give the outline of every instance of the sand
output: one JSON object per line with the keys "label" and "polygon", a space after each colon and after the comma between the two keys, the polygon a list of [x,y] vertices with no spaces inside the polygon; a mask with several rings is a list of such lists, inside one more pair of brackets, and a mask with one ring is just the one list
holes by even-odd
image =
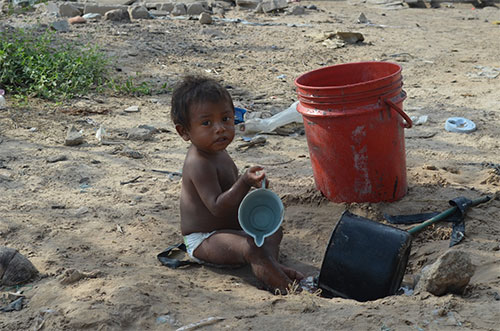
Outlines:
{"label": "sand", "polygon": [[[426,292],[391,296],[364,303],[342,298],[328,299],[306,292],[278,297],[262,289],[248,268],[225,270],[198,265],[174,270],[161,265],[155,256],[168,246],[181,241],[178,205],[181,181],[174,173],[180,171],[188,144],[178,137],[169,119],[171,91],[150,96],[93,95],[58,104],[31,99],[29,105],[0,111],[0,245],[14,248],[31,260],[42,276],[20,288],[26,297],[23,310],[0,314],[1,330],[170,330],[212,317],[221,317],[202,329],[279,330],[498,330],[500,317],[500,203],[498,199],[500,172],[490,164],[499,164],[500,78],[483,77],[488,68],[500,68],[500,28],[492,22],[500,19],[498,8],[475,9],[469,4],[442,5],[439,9],[411,9],[405,6],[389,6],[371,1],[302,1],[299,5],[316,5],[319,10],[307,10],[305,15],[263,15],[236,8],[226,13],[226,18],[238,18],[251,22],[280,24],[259,26],[218,21],[205,27],[195,20],[140,20],[129,23],[93,22],[71,26],[71,32],[58,34],[58,38],[96,43],[112,57],[117,74],[138,77],[133,80],[167,84],[169,88],[186,72],[207,74],[229,86],[235,105],[266,117],[285,109],[297,100],[293,80],[301,74],[327,65],[363,61],[391,61],[402,65],[406,98],[403,109],[410,116],[428,115],[427,123],[405,130],[408,194],[395,203],[334,203],[324,198],[315,187],[307,143],[300,125],[286,128],[290,134],[267,135],[267,144],[246,149],[236,148],[243,142],[239,136],[228,149],[240,170],[255,164],[264,165],[273,189],[285,204],[284,233],[280,261],[310,276],[318,276],[331,232],[345,210],[384,223],[383,214],[408,214],[446,210],[450,199],[461,196],[474,199],[487,194],[494,199],[467,212],[465,240],[451,249],[467,251],[477,269],[464,293],[435,296]],[[415,236],[405,279],[411,279],[448,249],[451,227],[448,222],[432,226]],[[365,42],[332,49],[312,38],[319,33],[340,31],[362,32]],[[469,134],[446,132],[444,126],[446,118],[459,115],[475,121],[478,130]],[[2,18],[2,25],[22,26],[53,21],[42,13],[28,13]],[[157,130],[149,141],[127,139],[127,131],[140,125],[154,126]],[[83,132],[86,142],[76,147],[64,146],[66,131],[72,125]],[[100,124],[106,128],[109,144],[99,144],[94,135]],[[81,274],[76,281],[62,281],[76,269]],[[362,12],[373,24],[356,23]],[[52,163],[46,161],[59,155],[68,159]],[[124,112],[129,106],[139,106],[139,112]],[[143,158],[131,158],[131,151],[140,153]],[[4,286],[1,293],[16,289]]]}

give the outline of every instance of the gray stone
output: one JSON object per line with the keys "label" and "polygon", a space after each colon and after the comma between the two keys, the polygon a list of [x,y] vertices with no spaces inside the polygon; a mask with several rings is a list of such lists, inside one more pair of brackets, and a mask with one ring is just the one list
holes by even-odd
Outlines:
{"label": "gray stone", "polygon": [[71,3],[64,3],[59,6],[59,12],[62,17],[71,17],[80,16],[82,13],[81,9]]}
{"label": "gray stone", "polygon": [[289,12],[292,15],[304,15],[305,13],[305,8],[301,6],[293,6]]}
{"label": "gray stone", "polygon": [[201,3],[192,3],[187,5],[187,14],[189,15],[196,16],[206,11],[204,7]]}
{"label": "gray stone", "polygon": [[183,3],[176,3],[171,13],[174,16],[182,16],[187,14],[187,10],[185,4]]}
{"label": "gray stone", "polygon": [[104,18],[106,20],[114,21],[118,22],[122,21],[123,22],[130,22],[130,16],[127,10],[125,9],[115,9],[109,11],[105,13]]}
{"label": "gray stone", "polygon": [[128,131],[127,139],[132,140],[140,140],[144,141],[151,140],[153,132],[150,130],[143,128],[142,128],[136,127],[138,128],[133,128]]}
{"label": "gray stone", "polygon": [[76,146],[82,144],[84,141],[83,134],[72,125],[68,130],[65,141],[65,145],[68,146]]}
{"label": "gray stone", "polygon": [[169,15],[171,13],[167,11],[153,10],[149,10],[149,13],[154,17],[164,17]]}
{"label": "gray stone", "polygon": [[59,20],[61,21],[56,21],[51,24],[51,28],[59,32],[69,32],[70,30],[69,23],[66,21],[68,20]]}
{"label": "gray stone", "polygon": [[146,7],[141,5],[137,5],[129,7],[128,12],[130,16],[131,19],[151,19],[151,17]]}
{"label": "gray stone", "polygon": [[221,16],[219,17],[224,17],[226,11],[223,7],[219,7],[217,6],[212,9],[214,15]]}
{"label": "gray stone", "polygon": [[202,24],[211,24],[213,21],[211,15],[209,13],[203,12],[205,13],[201,13],[199,17],[199,22]]}
{"label": "gray stone", "polygon": [[174,9],[175,5],[175,3],[161,3],[157,8],[157,10],[170,12]]}
{"label": "gray stone", "polygon": [[236,5],[240,6],[241,7],[252,9],[255,9],[258,5],[258,4],[262,2],[261,0],[236,0]]}
{"label": "gray stone", "polygon": [[127,108],[123,111],[127,113],[132,113],[139,112],[140,110],[139,106],[131,106]]}
{"label": "gray stone", "polygon": [[404,0],[405,3],[411,8],[427,8],[426,3],[422,0]]}
{"label": "gray stone", "polygon": [[28,259],[21,254],[15,249],[2,246],[4,247],[0,247],[0,285],[11,286],[21,284],[27,282],[33,278],[38,274],[38,271]]}
{"label": "gray stone", "polygon": [[47,163],[54,163],[67,160],[69,158],[65,155],[55,155],[57,156],[52,156],[47,158]]}
{"label": "gray stone", "polygon": [[451,249],[446,252],[434,263],[423,268],[421,272],[420,278],[415,289],[416,292],[422,291],[426,291],[438,296],[450,293],[462,294],[469,282],[475,271],[475,266],[472,264],[470,256],[468,252]]}
{"label": "gray stone", "polygon": [[286,9],[288,6],[287,0],[266,0],[262,2],[262,10],[266,13],[274,11]]}
{"label": "gray stone", "polygon": [[119,9],[128,9],[128,6],[118,5],[107,5],[109,6],[100,5],[86,4],[84,8],[84,14],[91,13],[98,13],[102,15],[104,15],[109,11]]}

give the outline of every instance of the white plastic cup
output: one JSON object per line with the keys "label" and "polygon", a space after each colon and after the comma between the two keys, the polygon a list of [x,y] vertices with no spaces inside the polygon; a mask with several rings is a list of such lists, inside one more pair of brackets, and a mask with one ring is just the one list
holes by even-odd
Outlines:
{"label": "white plastic cup", "polygon": [[257,189],[247,194],[240,204],[238,211],[238,218],[240,225],[245,232],[254,238],[255,243],[259,248],[263,245],[265,238],[275,233],[279,228],[283,220],[284,212],[284,207],[280,198],[273,192],[265,187],[265,178],[262,183],[262,188]]}

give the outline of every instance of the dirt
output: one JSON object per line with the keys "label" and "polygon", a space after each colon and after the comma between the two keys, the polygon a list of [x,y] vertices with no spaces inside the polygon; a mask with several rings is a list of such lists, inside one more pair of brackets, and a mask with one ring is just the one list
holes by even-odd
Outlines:
{"label": "dirt", "polygon": [[[428,115],[428,122],[405,130],[408,192],[401,200],[390,203],[332,203],[315,189],[306,136],[300,126],[290,127],[287,134],[268,135],[266,144],[243,149],[236,148],[243,142],[239,136],[228,149],[240,169],[259,163],[265,167],[273,189],[285,203],[284,235],[280,259],[286,265],[297,268],[309,276],[318,276],[329,237],[344,210],[384,223],[383,214],[408,214],[446,210],[450,199],[461,196],[473,199],[489,194],[494,199],[467,212],[465,240],[453,248],[469,252],[476,270],[465,292],[437,297],[425,292],[396,295],[364,303],[342,298],[327,299],[305,291],[296,295],[276,296],[262,289],[248,268],[229,270],[195,266],[173,270],[161,265],[155,256],[171,244],[181,242],[178,205],[180,190],[180,172],[188,144],[178,137],[169,120],[171,90],[150,96],[93,95],[60,104],[31,100],[29,106],[0,110],[0,245],[14,248],[30,259],[42,275],[21,287],[1,287],[2,293],[20,291],[26,296],[23,310],[0,313],[1,330],[158,330],[173,329],[212,317],[220,317],[203,329],[364,330],[499,330],[500,311],[500,212],[499,191],[500,79],[476,75],[487,68],[500,68],[500,28],[493,22],[500,20],[500,13],[496,7],[476,8],[467,3],[442,4],[441,8],[412,9],[405,6],[389,6],[371,1],[304,1],[292,5],[316,5],[317,10],[306,9],[306,15],[266,15],[236,8],[226,12],[225,17],[275,25],[252,25],[219,21],[203,27],[197,20],[152,19],[121,23],[99,21],[71,26],[71,32],[58,33],[58,38],[96,43],[111,57],[117,75],[131,75],[138,82],[167,83],[168,89],[187,71],[212,76],[228,87],[236,105],[266,117],[281,111],[297,100],[293,79],[304,73],[328,65],[362,61],[391,61],[402,65],[406,98],[403,109],[410,116]],[[410,279],[448,249],[451,224],[439,223],[415,236],[405,279]],[[311,36],[339,30],[363,33],[364,42],[329,49]],[[38,22],[50,24],[54,19],[40,12],[3,17],[2,25],[29,26]],[[446,132],[444,126],[446,118],[459,115],[475,121],[478,130],[469,134]],[[127,140],[127,131],[142,124],[158,129],[150,141]],[[65,133],[72,124],[83,131],[86,143],[75,147],[64,146]],[[100,144],[94,136],[100,124],[106,128],[108,144]],[[356,23],[362,12],[373,24]],[[139,113],[123,112],[130,106],[139,106]],[[65,155],[67,160],[47,162],[51,158]]]}

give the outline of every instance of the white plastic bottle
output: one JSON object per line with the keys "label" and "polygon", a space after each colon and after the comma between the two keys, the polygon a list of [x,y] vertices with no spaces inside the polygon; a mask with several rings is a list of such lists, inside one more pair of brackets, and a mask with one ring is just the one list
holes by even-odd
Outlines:
{"label": "white plastic bottle", "polygon": [[0,110],[6,108],[6,101],[4,97],[5,91],[1,89],[0,90]]}

